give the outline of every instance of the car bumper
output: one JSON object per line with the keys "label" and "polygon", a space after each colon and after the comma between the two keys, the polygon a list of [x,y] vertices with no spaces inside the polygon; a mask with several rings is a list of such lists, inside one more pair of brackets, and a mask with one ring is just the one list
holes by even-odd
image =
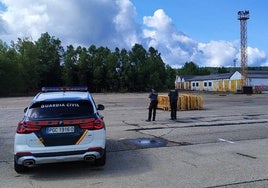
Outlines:
{"label": "car bumper", "polygon": [[19,153],[14,155],[14,160],[16,160],[16,163],[20,165],[28,166],[32,166],[40,164],[57,163],[65,162],[80,161],[94,162],[97,159],[103,156],[104,152],[105,149],[98,149],[95,151],[79,151],[71,152],[51,153],[41,153],[25,155],[19,154]]}

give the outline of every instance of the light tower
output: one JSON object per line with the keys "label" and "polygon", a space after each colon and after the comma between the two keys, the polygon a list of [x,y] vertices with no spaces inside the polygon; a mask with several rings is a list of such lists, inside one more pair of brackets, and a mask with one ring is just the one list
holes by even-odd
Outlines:
{"label": "light tower", "polygon": [[240,20],[240,30],[241,54],[241,66],[242,82],[242,86],[246,86],[248,85],[247,80],[247,21],[249,18],[249,11],[247,10],[245,11],[238,11],[238,20]]}

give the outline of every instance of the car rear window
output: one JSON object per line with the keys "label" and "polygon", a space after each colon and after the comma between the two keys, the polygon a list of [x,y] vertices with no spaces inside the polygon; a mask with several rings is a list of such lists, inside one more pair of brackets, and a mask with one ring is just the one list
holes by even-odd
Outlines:
{"label": "car rear window", "polygon": [[93,106],[90,102],[86,101],[61,101],[63,102],[58,101],[56,102],[48,102],[36,103],[31,106],[28,111],[27,116],[31,119],[55,118],[70,118],[75,117],[75,118],[79,117],[90,116],[94,115],[94,111]]}

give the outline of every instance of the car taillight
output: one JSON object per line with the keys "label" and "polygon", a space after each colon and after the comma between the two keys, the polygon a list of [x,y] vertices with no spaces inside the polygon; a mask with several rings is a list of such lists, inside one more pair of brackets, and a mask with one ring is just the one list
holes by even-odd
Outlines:
{"label": "car taillight", "polygon": [[19,122],[17,128],[17,133],[22,134],[30,133],[33,132],[38,131],[42,128],[39,126],[35,125],[29,121],[27,122]]}
{"label": "car taillight", "polygon": [[27,151],[22,151],[24,152],[20,152],[16,153],[16,156],[28,156],[32,155],[32,153]]}
{"label": "car taillight", "polygon": [[81,123],[80,126],[82,129],[94,130],[98,130],[104,128],[104,122],[100,119],[94,119],[91,121],[89,121],[85,123]]}

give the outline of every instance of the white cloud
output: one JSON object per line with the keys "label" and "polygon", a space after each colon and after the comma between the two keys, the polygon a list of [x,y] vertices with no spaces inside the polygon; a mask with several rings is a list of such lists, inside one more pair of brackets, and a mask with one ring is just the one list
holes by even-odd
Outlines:
{"label": "white cloud", "polygon": [[147,16],[143,18],[144,29],[143,30],[143,40],[147,41],[147,45],[153,47],[157,49],[161,52],[163,60],[172,66],[177,67],[183,65],[186,61],[190,61],[190,57],[191,57],[195,47],[196,47],[197,43],[181,32],[177,31],[176,27],[172,23],[172,19],[167,16],[164,10],[160,9],[155,12],[153,16]]}
{"label": "white cloud", "polygon": [[28,1],[20,1],[16,4],[12,1],[8,0],[4,0],[3,2],[7,7],[7,11],[2,13],[2,18],[6,24],[6,28],[5,29],[9,35],[6,37],[9,38],[9,37],[14,40],[19,37],[25,37],[25,36],[34,38],[40,36],[40,31],[46,30],[45,29],[44,25],[45,26],[49,19],[46,12],[46,6],[41,4],[35,3],[28,7],[30,8],[25,8],[25,4],[28,4]]}
{"label": "white cloud", "polygon": [[[118,33],[118,36],[122,35],[125,46],[126,44],[129,48],[129,46],[133,46],[135,43],[139,43],[138,35],[137,34],[138,30],[138,26],[134,19],[134,18],[136,15],[136,11],[132,3],[128,0],[117,0],[116,3],[117,4],[119,8],[119,12],[118,13],[115,17],[114,19],[115,27]],[[124,47],[124,45],[121,45],[121,47]]]}
{"label": "white cloud", "polygon": [[247,51],[248,57],[248,62],[247,62],[249,66],[268,66],[267,56],[264,51],[260,51],[260,50],[256,48],[248,47]]}
{"label": "white cloud", "polygon": [[158,10],[156,10],[153,16],[145,16],[143,19],[144,24],[148,26],[149,27],[156,28],[158,31],[162,32],[169,31],[169,29],[172,23],[172,19],[165,14],[164,10],[160,9]]}
{"label": "white cloud", "polygon": [[29,37],[35,40],[39,38],[42,33],[46,32],[60,39],[65,45],[72,44],[83,45],[88,46],[92,44],[114,47],[121,43],[120,47],[127,45],[132,45],[137,41],[135,33],[136,28],[134,20],[135,13],[135,9],[129,0],[119,0],[115,1],[105,0],[89,0],[91,1],[75,0],[62,1],[60,0],[26,0],[22,1],[12,0],[3,0],[3,2],[8,8],[6,12],[3,12],[1,16],[8,26],[9,33],[5,38],[15,40],[19,37]]}
{"label": "white cloud", "polygon": [[202,55],[195,57],[197,61],[198,60],[198,58],[201,64],[212,67],[233,66],[233,60],[237,58],[238,57],[239,49],[235,46],[234,42],[220,41],[212,41],[208,43],[199,43],[198,46],[199,51],[202,51]]}
{"label": "white cloud", "polygon": [[[176,29],[172,22],[172,19],[167,16],[164,10],[160,9],[155,12],[153,16],[148,16],[144,17],[143,21],[145,28],[143,31],[143,36],[146,40],[148,45],[157,48],[161,52],[163,60],[169,64],[174,67],[179,67],[183,66],[187,62],[192,61],[201,66],[221,67],[223,66],[227,67],[234,66],[234,60],[240,58],[240,50],[239,41],[211,41],[208,43],[203,43],[196,41],[192,39],[188,36],[181,32]],[[248,65],[253,66],[261,65],[263,66],[267,65],[267,60],[267,56],[264,52],[259,50],[255,48],[248,47]]]}
{"label": "white cloud", "polygon": [[[114,47],[125,48],[129,49],[136,43],[140,43],[146,48],[151,46],[156,48],[160,52],[163,59],[166,63],[174,67],[178,67],[183,66],[185,62],[193,61],[200,66],[232,66],[235,58],[240,57],[239,46],[239,41],[234,41],[230,42],[226,41],[212,41],[208,43],[201,43],[196,41],[177,29],[174,25],[172,19],[167,15],[163,9],[156,10],[153,15],[143,17],[143,23],[139,25],[135,20],[136,10],[130,0],[92,0],[88,1],[84,0],[69,0],[65,1],[61,0],[25,0],[21,1],[15,0],[0,0],[7,8],[4,12],[0,12],[0,29],[1,39],[7,42],[16,41],[18,37],[22,38],[27,37],[36,40],[40,37],[42,33],[47,32],[52,36],[59,38],[64,46],[71,44],[76,45],[80,45],[88,47],[93,44],[97,46],[108,46],[112,51]],[[267,55],[258,49],[250,47],[248,49],[248,65],[267,65]]]}

